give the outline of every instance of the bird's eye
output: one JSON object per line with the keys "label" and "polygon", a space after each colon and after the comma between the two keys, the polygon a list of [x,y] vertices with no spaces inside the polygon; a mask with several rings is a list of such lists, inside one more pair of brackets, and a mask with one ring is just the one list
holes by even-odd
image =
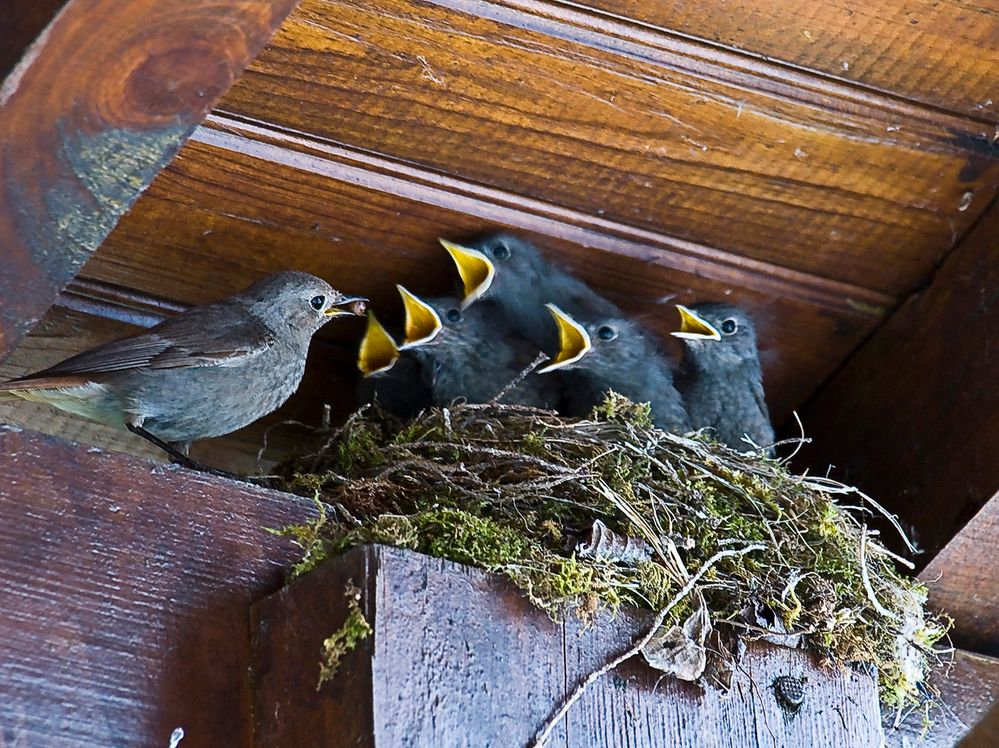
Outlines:
{"label": "bird's eye", "polygon": [[445,317],[448,322],[455,323],[459,322],[461,318],[461,313],[458,309],[452,308],[445,313]]}
{"label": "bird's eye", "polygon": [[608,325],[602,325],[597,331],[597,337],[605,341],[609,341],[615,339],[618,334],[614,328]]}
{"label": "bird's eye", "polygon": [[313,297],[310,301],[310,305],[314,310],[318,311],[322,310],[324,306],[327,298],[323,295],[318,295]]}
{"label": "bird's eye", "polygon": [[509,258],[511,254],[509,247],[505,243],[501,242],[494,246],[493,253],[497,260],[505,260]]}
{"label": "bird's eye", "polygon": [[737,331],[738,327],[737,321],[733,318],[728,318],[722,322],[720,328],[723,333],[727,335],[731,335]]}

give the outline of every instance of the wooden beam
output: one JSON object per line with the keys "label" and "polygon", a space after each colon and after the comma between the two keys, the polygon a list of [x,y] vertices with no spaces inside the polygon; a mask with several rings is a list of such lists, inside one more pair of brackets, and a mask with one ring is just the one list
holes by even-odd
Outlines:
{"label": "wooden beam", "polygon": [[879,0],[875,3],[859,5],[851,0],[786,0],[777,4],[769,0],[706,0],[696,3],[658,3],[645,0],[588,0],[587,5],[686,35],[691,35],[773,61],[783,61],[796,68],[812,69],[833,79],[851,81],[875,91],[889,91],[896,95],[994,122],[999,121],[999,101],[992,81],[999,62],[999,16],[992,5],[932,0]]}
{"label": "wooden beam", "polygon": [[462,0],[304,0],[220,104],[219,111],[289,132],[427,169],[443,182],[459,180],[644,230],[663,233],[690,243],[899,296],[918,286],[952,244],[989,203],[999,183],[999,160],[991,158],[994,125],[878,94],[592,12],[575,3]]}
{"label": "wooden beam", "polygon": [[[820,473],[829,462],[836,466],[833,476],[859,486],[899,515],[913,529],[918,544],[929,553],[921,558],[925,564],[999,489],[999,387],[995,386],[999,360],[999,211],[995,205],[942,264],[926,290],[911,297],[824,387],[802,414],[807,433],[815,440],[802,459]],[[985,545],[977,550],[976,563],[995,563]]]}
{"label": "wooden beam", "polygon": [[0,281],[0,359],[10,352],[116,224],[118,220],[264,44],[298,0],[134,0],[125,4],[114,0],[69,0],[21,59],[0,87],[0,231],[4,244],[4,266]]}
{"label": "wooden beam", "polygon": [[0,662],[0,720],[3,745],[73,748],[80,746],[166,746],[172,730],[182,725],[191,745],[250,747],[248,605],[278,588],[283,571],[299,554],[288,541],[269,534],[266,529],[304,521],[314,510],[307,500],[67,442],[0,425],[0,631],[4,632]]}
{"label": "wooden beam", "polygon": [[930,603],[953,617],[955,622],[952,638],[957,646],[992,656],[999,656],[999,564],[995,552],[999,547],[999,493],[997,493],[957,534],[933,559],[920,574],[920,578],[930,587]]}
{"label": "wooden beam", "polygon": [[[575,685],[642,635],[654,614],[627,608],[612,619],[606,612],[586,627],[571,615],[556,625],[501,576],[395,548],[371,546],[353,550],[255,606],[254,695],[255,738],[263,746],[524,746]],[[753,645],[736,670],[730,695],[663,676],[636,657],[592,684],[554,732],[547,748],[641,746],[748,748],[754,746],[833,746],[867,748],[881,744],[882,734],[875,682],[869,673],[818,665],[818,659],[803,650]],[[323,641],[343,624],[347,611],[344,592],[349,579],[361,590],[360,607],[374,633],[346,657],[334,679],[317,690]],[[774,680],[781,675],[807,679],[800,711],[790,715],[775,698]]]}

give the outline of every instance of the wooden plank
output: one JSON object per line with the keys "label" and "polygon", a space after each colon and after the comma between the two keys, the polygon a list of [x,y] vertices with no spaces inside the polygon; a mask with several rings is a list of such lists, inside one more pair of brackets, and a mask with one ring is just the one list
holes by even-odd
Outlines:
{"label": "wooden plank", "polygon": [[172,730],[181,725],[187,734],[184,746],[250,746],[248,604],[277,588],[282,571],[297,554],[288,541],[271,536],[264,529],[301,521],[312,512],[310,501],[82,446],[0,425],[0,584],[0,629],[3,633],[3,655],[0,659],[0,716],[4,745],[61,747],[142,745],[166,746]]}
{"label": "wooden plank", "polygon": [[993,208],[940,267],[927,290],[910,298],[829,382],[802,415],[813,444],[803,455],[803,464],[811,464],[819,473],[828,462],[838,467],[833,475],[861,487],[899,515],[913,530],[919,545],[928,552],[924,564],[999,490],[999,466],[995,446],[999,441],[999,388],[995,387],[999,360],[999,346],[995,345],[999,321],[999,210]]}
{"label": "wooden plank", "polygon": [[9,353],[106,236],[123,213],[173,155],[199,121],[270,36],[297,0],[137,0],[124,4],[115,0],[70,0],[25,54],[0,88],[0,233],[4,238],[4,271],[0,276],[0,358]]}
{"label": "wooden plank", "polygon": [[958,646],[992,656],[999,656],[999,561],[991,551],[999,547],[999,492],[989,501],[932,560],[919,576],[930,587],[930,603],[954,617],[953,640]]}
{"label": "wooden plank", "polygon": [[[378,546],[356,549],[255,606],[254,710],[257,742],[262,745],[329,746],[523,746],[576,681],[631,644],[652,616],[647,611],[623,610],[615,619],[605,615],[585,629],[573,620],[559,626],[530,606],[508,581],[481,571],[406,551]],[[627,663],[597,682],[571,710],[548,744],[551,748],[588,745],[636,747],[818,745],[879,746],[882,736],[874,682],[870,675],[817,666],[805,652],[754,645],[743,662],[730,697],[667,678],[636,660]],[[333,681],[316,690],[322,641],[342,624],[346,612],[343,591],[348,578],[362,590],[361,609],[375,632],[347,657]],[[804,704],[795,716],[784,713],[777,705],[772,684],[777,675],[808,676]]]}
{"label": "wooden plank", "polygon": [[[677,321],[672,302],[728,298],[747,307],[758,322],[770,409],[778,421],[784,419],[870,330],[893,299],[858,288],[723,255],[696,253],[689,246],[654,233],[630,230],[625,226],[544,211],[545,206],[502,203],[481,192],[463,192],[453,185],[423,182],[414,175],[382,171],[381,162],[358,162],[336,153],[306,148],[290,141],[281,146],[262,139],[202,127],[173,164],[164,171],[83,271],[84,276],[191,303],[215,299],[269,271],[291,267],[307,270],[370,297],[378,311],[399,314],[395,282],[427,295],[446,291],[454,281],[454,271],[435,239],[440,236],[460,237],[506,226],[537,241],[541,248],[636,315],[667,340]],[[340,326],[328,333],[347,346],[355,346],[362,326]]]}
{"label": "wooden plank", "polygon": [[847,81],[994,122],[999,122],[999,91],[994,74],[999,67],[999,11],[993,3],[969,3],[952,0],[876,0],[859,4],[848,0],[786,0],[777,4],[766,0],[709,0],[697,3],[658,3],[641,0],[585,0],[584,5],[672,32],[699,37],[714,43]]}
{"label": "wooden plank", "polygon": [[[891,748],[951,748],[956,745],[966,746],[962,740],[970,730],[988,717],[990,709],[999,703],[999,660],[973,653],[958,650],[955,654],[953,663],[946,673],[941,673],[933,678],[933,683],[939,691],[942,704],[935,707],[931,714],[932,726],[925,735],[922,714],[918,711],[911,714],[895,729],[886,729],[887,745]],[[995,743],[973,744],[976,748],[991,748]]]}
{"label": "wooden plank", "polygon": [[548,3],[499,4],[477,0],[305,0],[220,104],[218,110],[381,155],[443,175],[494,188],[506,199],[529,198],[764,261],[896,295],[913,290],[992,198],[999,179],[999,160],[990,157],[995,127],[795,75],[775,66],[738,67],[736,60],[707,59],[661,33],[603,19],[598,26]]}

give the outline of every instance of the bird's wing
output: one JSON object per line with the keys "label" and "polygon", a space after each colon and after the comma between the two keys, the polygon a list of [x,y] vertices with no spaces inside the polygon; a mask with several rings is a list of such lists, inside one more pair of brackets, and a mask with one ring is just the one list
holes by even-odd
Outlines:
{"label": "bird's wing", "polygon": [[102,373],[138,369],[164,369],[231,366],[262,353],[274,345],[274,335],[267,327],[244,312],[240,317],[233,306],[214,305],[190,310],[181,315],[166,320],[138,335],[105,344],[81,353],[42,371],[0,385],[0,389],[64,387],[85,382]]}

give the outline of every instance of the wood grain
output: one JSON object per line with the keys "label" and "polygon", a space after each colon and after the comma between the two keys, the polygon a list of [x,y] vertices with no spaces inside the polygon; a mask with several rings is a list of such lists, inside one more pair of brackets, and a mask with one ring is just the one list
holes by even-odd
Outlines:
{"label": "wood grain", "polygon": [[803,411],[804,424],[814,441],[802,460],[820,473],[828,462],[837,466],[834,476],[862,488],[899,515],[911,527],[920,546],[929,553],[921,558],[924,564],[999,490],[999,466],[995,445],[999,443],[999,388],[995,387],[999,358],[996,331],[999,325],[999,210],[993,208],[940,267],[928,288],[907,301]]}
{"label": "wood grain", "polygon": [[999,69],[999,11],[993,3],[970,3],[959,0],[875,0],[859,3],[842,0],[786,0],[777,4],[766,0],[709,0],[697,3],[632,0],[585,0],[584,5],[672,32],[697,37],[718,44],[884,92],[995,122],[999,121],[999,94],[994,73]]}
{"label": "wood grain", "polygon": [[954,618],[953,640],[957,646],[991,656],[999,656],[999,565],[993,553],[984,551],[999,548],[999,492],[948,542],[919,575],[929,587],[931,604]]}
{"label": "wood grain", "polygon": [[386,156],[439,173],[749,257],[896,295],[912,290],[991,199],[999,176],[999,161],[990,157],[995,127],[896,102],[814,87],[775,68],[743,70],[694,56],[695,50],[671,47],[662,34],[604,22],[596,29],[544,2],[514,5],[470,0],[305,0],[219,106],[219,110]]}
{"label": "wood grain", "polygon": [[[585,630],[576,623],[554,624],[500,577],[420,554],[376,546],[352,551],[255,606],[255,707],[257,738],[259,745],[332,746],[523,746],[576,681],[631,644],[650,618],[650,613],[624,609],[615,619],[605,615]],[[753,646],[743,661],[730,697],[665,678],[638,661],[628,662],[596,683],[568,713],[566,722],[553,735],[548,746],[672,746],[686,748],[709,746],[835,745],[865,747],[880,744],[882,735],[874,683],[870,676],[817,666],[805,652]],[[344,617],[343,582],[350,577],[363,590],[362,609],[375,632],[348,659],[332,682],[315,691],[321,641],[339,626]],[[808,675],[805,702],[796,716],[785,715],[776,703],[771,682],[779,675]],[[357,725],[370,724],[371,734],[357,738]]]}
{"label": "wood grain", "polygon": [[[444,293],[454,281],[454,269],[436,241],[441,235],[459,238],[505,226],[534,239],[542,249],[667,338],[678,322],[672,303],[708,299],[731,299],[752,311],[761,335],[767,391],[775,418],[782,421],[873,327],[894,299],[853,286],[787,272],[766,263],[741,261],[609,222],[586,222],[540,205],[507,204],[448,184],[428,184],[415,175],[386,172],[383,165],[360,163],[333,153],[268,145],[259,135],[254,138],[203,128],[161,175],[82,272],[83,276],[190,303],[217,299],[269,272],[293,266],[323,276],[340,288],[369,296],[381,315],[390,317],[400,314],[395,282],[424,294]],[[344,344],[354,345],[362,326],[341,325],[334,332]]]}
{"label": "wood grain", "polygon": [[299,498],[82,446],[0,425],[0,592],[0,629],[3,633],[3,655],[0,659],[0,719],[4,745],[78,748],[82,746],[166,746],[172,729],[184,726],[184,746],[250,746],[248,604],[273,591],[296,553],[288,541],[266,533],[265,528],[304,521],[313,508]]}
{"label": "wood grain", "polygon": [[0,86],[0,236],[4,236],[4,271],[0,276],[0,358],[9,353],[108,234],[118,220],[278,26],[297,0],[136,0],[125,4],[112,0],[69,0]]}

